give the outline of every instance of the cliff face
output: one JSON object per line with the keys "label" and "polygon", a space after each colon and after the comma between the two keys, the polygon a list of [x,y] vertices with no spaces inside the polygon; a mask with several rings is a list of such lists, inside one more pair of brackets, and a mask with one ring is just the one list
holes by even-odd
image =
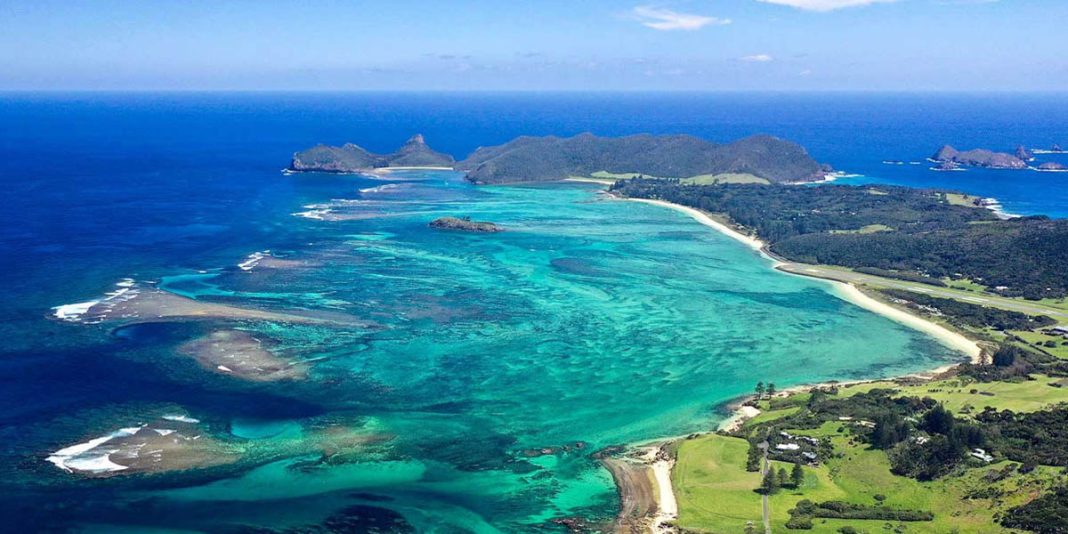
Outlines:
{"label": "cliff face", "polygon": [[571,138],[547,137],[521,137],[503,145],[478,149],[466,159],[457,164],[457,169],[467,171],[467,179],[473,182],[490,184],[561,180],[571,176],[587,176],[600,171],[615,173],[634,173],[663,178],[685,178],[702,175],[732,173],[751,174],[775,183],[813,181],[823,178],[823,169],[800,145],[769,136],[754,136],[721,146],[689,135],[601,137],[586,133]]}
{"label": "cliff face", "polygon": [[1027,165],[1024,160],[1011,154],[995,152],[984,149],[976,149],[965,151],[959,151],[950,145],[945,145],[934,154],[930,159],[942,163],[951,163],[966,166],[1000,169],[1026,169]]}
{"label": "cliff face", "polygon": [[319,145],[294,154],[288,170],[304,172],[330,172],[337,173],[358,172],[387,167],[420,166],[451,167],[455,162],[452,156],[432,150],[426,143],[422,135],[418,134],[410,138],[397,152],[382,155],[372,153],[354,144],[349,143],[340,147],[323,145]]}

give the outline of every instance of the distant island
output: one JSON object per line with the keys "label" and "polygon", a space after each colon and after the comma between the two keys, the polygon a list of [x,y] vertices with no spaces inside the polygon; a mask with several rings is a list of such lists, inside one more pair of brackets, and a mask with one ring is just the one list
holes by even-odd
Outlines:
{"label": "distant island", "polygon": [[289,170],[301,172],[328,172],[339,173],[362,172],[391,167],[452,167],[465,172],[467,181],[478,184],[499,184],[558,181],[574,177],[587,177],[603,174],[608,178],[636,176],[689,179],[697,183],[727,182],[772,183],[795,183],[821,181],[831,169],[817,162],[799,144],[765,135],[757,135],[726,144],[718,144],[688,135],[634,135],[622,137],[601,137],[586,133],[571,137],[520,137],[502,145],[480,148],[458,163],[451,156],[429,149],[421,135],[414,136],[397,152],[387,155],[374,154],[352,143],[338,147],[321,145],[294,154]]}
{"label": "distant island", "polygon": [[494,223],[482,221],[473,221],[468,217],[463,217],[459,218],[449,216],[436,219],[429,224],[430,227],[445,230],[454,230],[481,233],[492,233],[504,231],[503,229]]}
{"label": "distant island", "polygon": [[1026,161],[1034,157],[1023,146],[1018,149],[1016,155],[984,149],[975,149],[964,151],[960,151],[949,145],[944,145],[929,159],[940,164],[937,170],[952,170],[960,166],[989,168],[994,169],[1011,169],[1016,170],[1029,168]]}
{"label": "distant island", "polygon": [[288,170],[298,172],[352,173],[369,171],[382,168],[413,167],[452,167],[456,160],[450,155],[435,151],[428,146],[422,134],[416,134],[394,153],[382,155],[373,153],[357,145],[350,143],[340,146],[319,145],[294,154]]}
{"label": "distant island", "polygon": [[1057,162],[1046,162],[1039,165],[1036,170],[1044,172],[1064,172],[1068,171],[1068,166]]}

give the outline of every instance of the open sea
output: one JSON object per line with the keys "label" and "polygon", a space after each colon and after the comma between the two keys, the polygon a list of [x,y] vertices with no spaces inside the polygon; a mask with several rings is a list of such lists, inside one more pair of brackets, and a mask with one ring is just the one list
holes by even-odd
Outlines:
{"label": "open sea", "polygon": [[[293,152],[317,143],[353,142],[386,153],[420,132],[432,147],[458,156],[523,135],[687,133],[722,142],[761,132],[792,139],[848,176],[841,183],[884,183],[953,189],[998,199],[1009,213],[1068,217],[1068,173],[978,170],[935,173],[924,159],[945,143],[963,149],[1068,146],[1068,94],[938,95],[844,94],[275,94],[1,93],[0,98],[0,260],[4,301],[0,314],[0,530],[107,532],[480,532],[563,531],[553,519],[611,520],[618,506],[612,479],[591,455],[604,447],[710,429],[723,418],[723,405],[763,381],[782,387],[819,381],[893,376],[956,361],[960,356],[925,335],[847,303],[823,282],[779,274],[760,255],[670,209],[608,199],[590,184],[474,188],[452,171],[400,171],[385,177],[281,173]],[[105,454],[125,429],[178,437],[141,447],[147,473],[117,470]],[[224,364],[234,352],[283,361],[292,373],[280,381],[242,377]],[[494,234],[442,233],[426,224],[446,214],[496,222],[507,230]],[[169,319],[166,313],[182,306],[202,310],[197,321]],[[102,308],[117,310],[105,321],[91,312]],[[1068,162],[1066,155],[1040,155],[1039,160]]]}

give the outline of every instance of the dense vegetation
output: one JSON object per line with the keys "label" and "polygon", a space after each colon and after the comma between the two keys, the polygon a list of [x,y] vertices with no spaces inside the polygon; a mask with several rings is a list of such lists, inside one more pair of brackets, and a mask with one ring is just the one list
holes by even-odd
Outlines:
{"label": "dense vegetation", "polygon": [[[1040,216],[1000,221],[989,211],[950,203],[945,192],[888,186],[846,186],[790,187],[754,184],[684,185],[675,180],[634,179],[617,182],[611,190],[624,196],[661,199],[711,212],[722,213],[770,243],[770,251],[794,261],[901,272],[929,278],[969,278],[990,287],[1001,287],[1002,295],[1039,298],[1068,296],[1068,220],[1052,220]],[[886,231],[863,232],[875,224]]]}
{"label": "dense vegetation", "polygon": [[749,174],[777,183],[817,180],[822,174],[822,167],[797,144],[768,136],[754,136],[723,145],[686,135],[655,136],[651,135],[635,135],[623,137],[600,137],[586,133],[568,138],[548,137],[521,137],[503,145],[480,148],[457,165],[458,169],[468,171],[468,179],[477,183],[508,183],[559,180],[574,176],[586,176],[602,171],[613,173],[638,173],[649,176],[679,178],[730,173]]}
{"label": "dense vegetation", "polygon": [[941,298],[911,291],[894,289],[885,289],[881,291],[892,298],[908,302],[915,306],[925,307],[929,310],[935,310],[943,314],[956,326],[968,326],[978,328],[990,327],[1000,330],[1030,330],[1055,325],[1056,321],[1045,315],[1033,316],[1018,312],[998,309],[951,299]]}
{"label": "dense vegetation", "polygon": [[1026,504],[1012,509],[1002,518],[1001,523],[1006,527],[1025,530],[1041,534],[1063,534],[1068,533],[1068,487],[1062,487],[1051,493],[1042,496]]}
{"label": "dense vegetation", "polygon": [[917,510],[896,509],[883,506],[874,506],[836,501],[828,501],[817,503],[805,499],[798,502],[796,507],[790,511],[791,518],[787,524],[787,528],[794,529],[812,529],[812,519],[820,518],[896,521],[908,522],[921,521],[931,521],[935,518],[930,512]]}
{"label": "dense vegetation", "polygon": [[1003,344],[994,352],[989,365],[965,363],[958,367],[960,375],[971,377],[980,382],[1028,380],[1031,373],[1039,373],[1059,377],[1068,376],[1068,362],[1049,355],[1015,345],[1009,344]]}
{"label": "dense vegetation", "polygon": [[1060,407],[1051,410],[1019,414],[1006,410],[1002,411],[986,410],[976,415],[976,420],[983,424],[983,429],[991,438],[992,447],[996,447],[999,452],[1009,459],[1028,465],[1068,466],[1068,420],[1068,408]]}

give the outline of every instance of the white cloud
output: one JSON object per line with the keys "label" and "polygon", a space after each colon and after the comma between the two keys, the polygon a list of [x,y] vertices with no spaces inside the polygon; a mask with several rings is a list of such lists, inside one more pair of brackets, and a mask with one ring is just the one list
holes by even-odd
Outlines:
{"label": "white cloud", "polygon": [[804,10],[825,12],[844,8],[864,6],[879,3],[888,3],[898,1],[896,0],[756,0],[761,2],[774,4],[788,6]]}
{"label": "white cloud", "polygon": [[771,55],[767,54],[757,54],[753,55],[750,55],[739,58],[740,61],[749,62],[764,63],[773,61],[774,59]]}
{"label": "white cloud", "polygon": [[641,24],[652,29],[664,31],[681,30],[692,31],[711,25],[723,25],[730,24],[732,20],[693,14],[679,13],[671,10],[647,6],[637,6],[632,11],[633,15]]}

